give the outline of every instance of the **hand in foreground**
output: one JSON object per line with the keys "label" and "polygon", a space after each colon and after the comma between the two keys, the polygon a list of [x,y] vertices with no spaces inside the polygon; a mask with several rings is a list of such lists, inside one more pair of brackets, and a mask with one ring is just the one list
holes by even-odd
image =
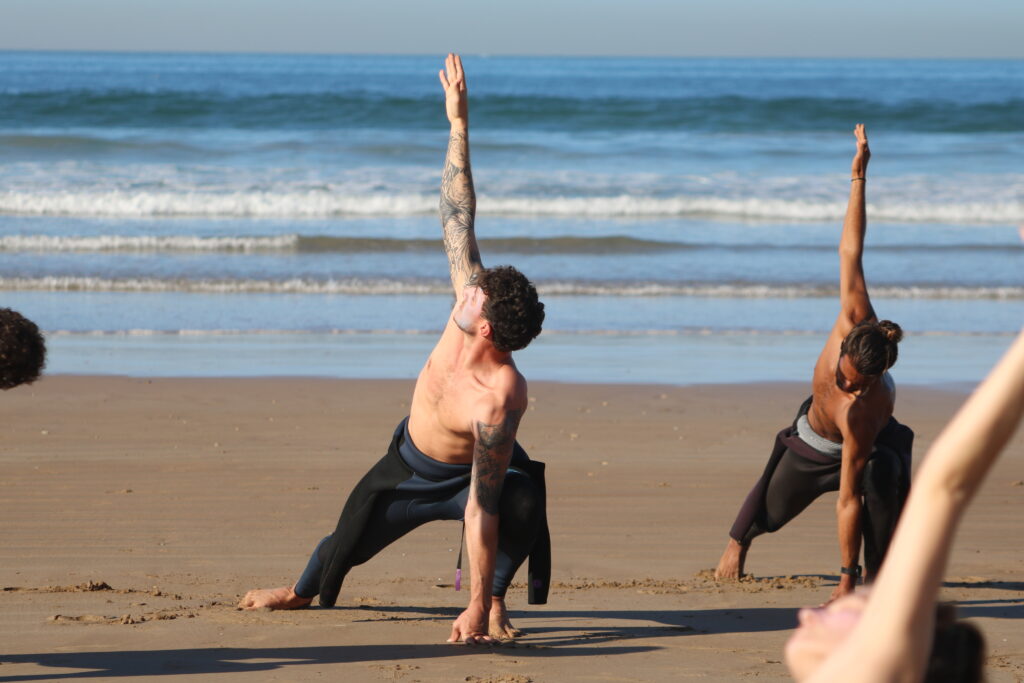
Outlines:
{"label": "hand in foreground", "polygon": [[446,113],[451,125],[460,124],[464,126],[468,126],[468,99],[464,74],[460,56],[450,52],[445,61],[445,69],[439,70],[439,79],[445,91],[446,101]]}
{"label": "hand in foreground", "polygon": [[488,634],[488,613],[482,609],[470,607],[460,614],[453,624],[451,635],[447,642],[453,643],[464,642],[468,645],[477,645],[494,644],[498,642]]}
{"label": "hand in foreground", "polygon": [[854,134],[857,140],[857,150],[852,163],[851,174],[851,178],[861,178],[865,177],[869,160],[871,155],[866,134],[865,124],[856,124]]}

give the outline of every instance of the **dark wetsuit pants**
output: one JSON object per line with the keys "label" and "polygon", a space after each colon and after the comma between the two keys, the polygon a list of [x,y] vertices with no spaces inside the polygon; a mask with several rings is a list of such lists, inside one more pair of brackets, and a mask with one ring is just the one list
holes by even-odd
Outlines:
{"label": "dark wetsuit pants", "polygon": [[[841,458],[820,454],[814,461],[787,447],[774,467],[771,462],[744,504],[730,532],[731,538],[745,545],[761,534],[777,531],[798,515],[812,502],[824,493],[840,490]],[[861,521],[864,544],[864,562],[869,577],[876,576],[893,534],[909,488],[909,477],[899,456],[890,450],[877,448],[865,466],[862,483],[863,501]]]}
{"label": "dark wetsuit pants", "polygon": [[[376,499],[369,521],[352,552],[351,565],[363,564],[390,544],[424,523],[437,520],[462,520],[468,499],[470,466],[447,464],[428,457],[415,447],[406,429],[405,438],[399,448],[400,455],[415,474],[394,490],[383,492]],[[499,538],[492,592],[494,596],[503,597],[517,570],[529,554],[538,534],[543,513],[541,494],[529,475],[510,467],[506,475],[499,504]],[[294,587],[300,597],[311,598],[318,594],[322,569],[326,560],[323,550],[329,539],[329,535],[319,543],[302,575]]]}

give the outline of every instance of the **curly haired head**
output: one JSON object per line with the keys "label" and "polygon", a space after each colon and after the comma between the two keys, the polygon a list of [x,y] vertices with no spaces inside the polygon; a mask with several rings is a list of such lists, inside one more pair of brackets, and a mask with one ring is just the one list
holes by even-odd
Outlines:
{"label": "curly haired head", "polygon": [[0,308],[0,389],[7,390],[22,384],[31,383],[38,378],[45,364],[45,343],[37,326],[20,314],[8,308]]}
{"label": "curly haired head", "polygon": [[848,356],[856,370],[862,375],[870,377],[880,375],[895,364],[898,356],[898,344],[903,335],[900,325],[887,320],[875,322],[864,321],[854,326],[841,344],[840,354]]}
{"label": "curly haired head", "polygon": [[491,340],[498,351],[509,352],[524,348],[540,333],[545,315],[543,303],[539,301],[535,286],[520,272],[512,266],[500,266],[482,270],[477,276],[476,283],[487,297],[482,310],[483,317],[489,322],[493,332]]}

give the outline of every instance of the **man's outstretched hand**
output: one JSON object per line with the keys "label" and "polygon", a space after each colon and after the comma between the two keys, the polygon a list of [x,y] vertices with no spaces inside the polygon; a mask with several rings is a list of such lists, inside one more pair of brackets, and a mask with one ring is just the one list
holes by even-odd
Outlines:
{"label": "man's outstretched hand", "polygon": [[460,56],[450,52],[445,61],[445,69],[439,70],[439,79],[445,91],[446,101],[446,111],[448,119],[453,126],[468,127],[468,99],[464,74]]}
{"label": "man's outstretched hand", "polygon": [[868,164],[871,155],[866,134],[866,130],[864,124],[856,124],[854,132],[857,142],[857,150],[852,163],[851,174],[851,178],[861,178],[865,177]]}

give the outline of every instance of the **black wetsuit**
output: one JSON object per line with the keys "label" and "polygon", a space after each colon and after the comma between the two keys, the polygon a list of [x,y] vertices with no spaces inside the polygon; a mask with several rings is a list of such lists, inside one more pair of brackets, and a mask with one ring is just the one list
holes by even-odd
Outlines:
{"label": "black wetsuit", "polygon": [[[333,606],[345,575],[351,567],[366,562],[384,548],[415,528],[429,521],[463,519],[469,493],[471,465],[449,464],[434,459],[420,452],[408,435],[407,417],[397,427],[387,455],[372,468],[356,487],[345,504],[336,531],[318,544],[305,570],[294,588],[299,597],[310,598],[320,594],[320,605]],[[543,464],[529,459],[517,442],[503,485],[499,506],[499,535],[492,594],[503,598],[519,566],[530,555],[530,604],[545,602],[550,574],[550,552],[545,510]]]}
{"label": "black wetsuit", "polygon": [[[840,490],[842,456],[817,450],[798,436],[797,421],[809,411],[812,399],[808,398],[801,406],[792,426],[784,429],[777,435],[774,449],[763,474],[746,499],[730,532],[731,538],[744,545],[763,533],[778,531],[823,493]],[[886,552],[904,503],[909,492],[913,431],[892,418],[876,439],[874,449],[863,471],[863,493],[862,526],[865,566],[870,577],[876,576]]]}

